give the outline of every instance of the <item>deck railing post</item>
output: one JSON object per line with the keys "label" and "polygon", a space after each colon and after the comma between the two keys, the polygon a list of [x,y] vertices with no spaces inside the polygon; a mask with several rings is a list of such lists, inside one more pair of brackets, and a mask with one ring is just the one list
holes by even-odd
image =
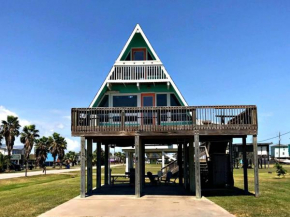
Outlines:
{"label": "deck railing post", "polygon": [[196,109],[193,109],[192,112],[192,120],[193,128],[197,127],[196,126]]}
{"label": "deck railing post", "polygon": [[125,128],[125,112],[123,109],[121,112],[121,125],[123,131]]}

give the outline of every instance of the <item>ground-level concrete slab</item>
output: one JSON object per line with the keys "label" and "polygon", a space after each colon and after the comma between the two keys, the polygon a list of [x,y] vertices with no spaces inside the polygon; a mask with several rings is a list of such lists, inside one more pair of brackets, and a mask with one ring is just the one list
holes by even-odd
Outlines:
{"label": "ground-level concrete slab", "polygon": [[71,200],[41,215],[41,217],[70,216],[133,216],[148,217],[159,216],[174,217],[178,216],[187,217],[197,216],[202,217],[211,217],[215,216],[226,217],[234,216],[214,203],[205,198],[197,199],[192,196],[157,196],[147,195],[140,198],[136,198],[133,196],[100,195],[93,195],[82,199],[78,197]]}

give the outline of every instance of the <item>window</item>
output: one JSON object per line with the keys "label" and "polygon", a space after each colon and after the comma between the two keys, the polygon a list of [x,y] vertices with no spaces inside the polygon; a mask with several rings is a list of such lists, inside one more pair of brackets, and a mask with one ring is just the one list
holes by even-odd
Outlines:
{"label": "window", "polygon": [[157,94],[157,106],[167,106],[167,94]]}
{"label": "window", "polygon": [[181,106],[181,105],[175,95],[176,94],[170,94],[170,105],[173,106]]}
{"label": "window", "polygon": [[153,60],[153,58],[149,52],[147,52],[148,61],[149,60]]}
{"label": "window", "polygon": [[137,107],[137,96],[135,95],[127,95],[123,96],[113,96],[113,107]]}
{"label": "window", "polygon": [[[157,106],[167,106],[167,94],[157,94]],[[163,121],[167,121],[167,111],[162,110],[160,116],[161,116],[160,120]]]}
{"label": "window", "polygon": [[141,60],[139,61],[143,60],[146,60],[146,48],[136,48],[132,49],[132,60],[138,60],[136,61]]}
{"label": "window", "polygon": [[130,56],[131,58],[131,53],[130,51],[125,60],[128,61],[132,60],[131,59]]}
{"label": "window", "polygon": [[98,107],[108,107],[108,103],[109,99],[108,101],[108,95],[105,95],[100,103]]}

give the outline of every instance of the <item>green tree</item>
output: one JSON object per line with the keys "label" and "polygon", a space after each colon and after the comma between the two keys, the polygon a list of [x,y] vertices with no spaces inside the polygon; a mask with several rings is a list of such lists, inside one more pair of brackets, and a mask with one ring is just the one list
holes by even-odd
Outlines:
{"label": "green tree", "polygon": [[4,169],[5,162],[4,161],[4,156],[0,151],[0,171],[1,173]]}
{"label": "green tree", "polygon": [[73,167],[77,162],[78,157],[76,153],[77,152],[71,151],[70,151],[67,153],[66,154],[64,159],[70,163],[71,161]]}
{"label": "green tree", "polygon": [[53,133],[52,138],[51,136],[52,142],[49,149],[54,159],[54,163],[53,168],[55,168],[56,160],[57,155],[58,157],[58,158],[60,161],[60,168],[62,168],[62,162],[64,158],[66,147],[67,149],[67,143],[64,137],[61,137],[60,134],[56,133]]}
{"label": "green tree", "polygon": [[24,126],[24,127],[21,133],[20,138],[20,142],[24,144],[25,153],[24,156],[26,164],[26,168],[25,175],[27,177],[28,164],[29,156],[30,154],[36,139],[37,138],[39,137],[39,132],[36,128],[35,125],[27,125],[29,126]]}
{"label": "green tree", "polygon": [[[52,141],[51,137],[49,138],[43,136],[42,138],[36,140],[35,143],[36,143],[35,150],[37,164],[43,166],[47,158],[47,153],[48,155],[50,144],[51,146]],[[46,175],[46,171],[45,169],[45,173]]]}
{"label": "green tree", "polygon": [[7,120],[3,120],[1,126],[1,130],[0,134],[5,138],[5,142],[8,152],[8,156],[7,169],[9,173],[10,171],[10,166],[9,168],[11,157],[11,152],[12,152],[15,140],[15,137],[18,137],[20,133],[19,132],[19,128],[21,127],[19,123],[18,117],[11,116],[7,116]]}

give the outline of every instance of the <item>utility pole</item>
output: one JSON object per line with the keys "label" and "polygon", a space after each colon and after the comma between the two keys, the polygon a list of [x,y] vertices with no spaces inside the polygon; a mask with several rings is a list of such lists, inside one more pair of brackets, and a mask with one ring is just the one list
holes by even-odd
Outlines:
{"label": "utility pole", "polygon": [[280,159],[280,146],[281,144],[280,145],[281,137],[280,139],[281,135],[279,131],[279,161]]}

